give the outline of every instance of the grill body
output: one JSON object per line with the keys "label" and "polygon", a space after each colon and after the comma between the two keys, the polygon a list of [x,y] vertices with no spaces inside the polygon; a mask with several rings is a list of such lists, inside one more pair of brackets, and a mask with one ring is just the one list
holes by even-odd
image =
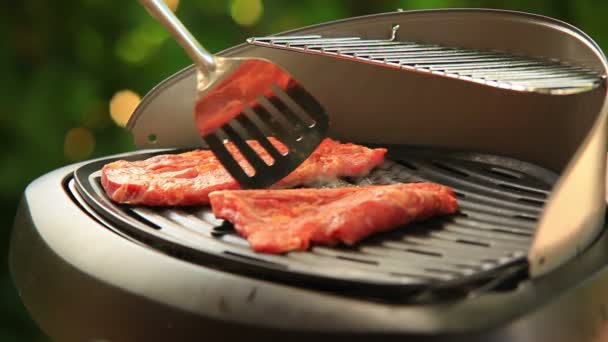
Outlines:
{"label": "grill body", "polygon": [[[200,261],[181,248],[135,236],[113,222],[108,213],[78,198],[73,185],[74,170],[99,161],[67,166],[35,180],[26,190],[15,223],[10,254],[11,272],[24,302],[33,317],[52,338],[63,341],[104,340],[108,341],[217,339],[228,340],[284,338],[291,340],[368,340],[372,338],[415,341],[604,341],[608,335],[608,267],[608,235],[604,226],[604,188],[606,92],[605,81],[589,91],[560,96],[512,91],[447,77],[428,77],[427,73],[409,72],[371,63],[244,44],[222,52],[223,56],[267,57],[289,69],[325,105],[332,117],[331,137],[356,142],[418,146],[505,156],[537,165],[560,176],[543,209],[528,258],[531,276],[520,276],[511,285],[435,301],[410,303],[386,299],[379,301],[330,289],[308,286],[241,271],[210,260]],[[396,24],[400,26],[399,35],[424,44],[442,44],[466,49],[501,50],[533,56],[550,56],[604,75],[606,70],[605,56],[585,34],[566,24],[544,17],[502,11],[452,10],[384,14],[329,23],[296,30],[287,34],[386,39]],[[128,124],[140,148],[191,147],[201,143],[192,126],[190,102],[195,90],[193,68],[187,68],[160,84],[147,95]],[[136,158],[133,153],[108,158]],[[158,137],[152,145],[147,138],[151,133]]]}
{"label": "grill body", "polygon": [[[549,18],[529,14],[491,10],[435,10],[389,13],[349,19],[322,24],[287,32],[281,35],[319,35],[323,37],[358,37],[368,40],[391,38],[394,26],[399,25],[397,40],[458,47],[476,50],[496,50],[531,56],[541,56],[584,67],[600,75],[601,84],[592,90],[563,96],[558,96],[502,89],[450,77],[431,77],[429,72],[416,72],[407,68],[397,70],[388,64],[368,63],[364,59],[336,58],[315,53],[302,53],[281,48],[245,44],[223,51],[225,56],[252,56],[271,59],[289,70],[294,70],[294,75],[326,108],[331,120],[330,136],[347,141],[445,148],[501,155],[533,163],[559,173],[561,177],[542,215],[536,237],[528,257],[533,275],[543,275],[574,256],[595,238],[602,227],[604,209],[606,118],[608,111],[606,99],[606,58],[595,43],[581,31],[565,23]],[[201,142],[192,126],[191,99],[195,93],[194,69],[188,68],[161,83],[146,96],[130,120],[128,126],[134,134],[136,144],[143,148],[199,146]],[[171,113],[171,125],[165,125],[166,113]],[[153,144],[146,138],[151,134],[156,137]]]}
{"label": "grill body", "polygon": [[606,309],[608,294],[608,234],[603,233],[589,249],[554,272],[538,279],[522,281],[516,289],[430,304],[380,303],[239,275],[209,266],[204,267],[173,257],[120,235],[95,221],[72,200],[64,183],[77,165],[72,165],[52,172],[33,182],[26,191],[16,219],[11,245],[10,260],[11,272],[24,303],[34,319],[52,339],[63,341],[86,341],[95,340],[124,341],[144,340],[148,341],[210,339],[263,341],[272,338],[307,341],[311,339],[322,341],[368,340],[373,337],[387,340],[430,341],[603,341],[606,335]]}

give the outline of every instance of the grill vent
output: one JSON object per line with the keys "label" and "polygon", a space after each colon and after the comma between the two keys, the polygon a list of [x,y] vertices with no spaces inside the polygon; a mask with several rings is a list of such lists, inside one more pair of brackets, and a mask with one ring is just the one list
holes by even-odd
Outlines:
{"label": "grill vent", "polygon": [[266,47],[347,59],[400,69],[427,73],[469,81],[506,89],[552,94],[569,94],[593,90],[605,81],[605,76],[587,68],[562,62],[555,59],[521,56],[498,51],[487,51],[412,42],[391,40],[369,40],[353,37],[328,38],[318,35],[308,35],[306,36],[284,36],[256,37],[246,40],[249,44]]}

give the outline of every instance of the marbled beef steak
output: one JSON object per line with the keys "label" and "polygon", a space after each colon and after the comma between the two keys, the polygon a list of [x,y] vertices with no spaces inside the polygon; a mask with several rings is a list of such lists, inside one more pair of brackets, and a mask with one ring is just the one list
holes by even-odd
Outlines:
{"label": "marbled beef steak", "polygon": [[216,217],[223,218],[233,223],[236,230],[248,240],[253,249],[259,252],[281,253],[293,250],[306,250],[311,242],[330,245],[340,242],[352,244],[372,234],[393,229],[408,223],[426,219],[433,216],[454,213],[458,207],[455,195],[451,188],[433,183],[399,183],[390,185],[325,189],[244,190],[228,191],[217,191],[210,194],[211,206]]}

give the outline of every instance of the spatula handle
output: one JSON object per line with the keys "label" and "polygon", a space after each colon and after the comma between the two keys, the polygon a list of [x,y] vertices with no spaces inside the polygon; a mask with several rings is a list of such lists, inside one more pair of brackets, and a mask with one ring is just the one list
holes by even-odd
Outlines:
{"label": "spatula handle", "polygon": [[204,75],[208,76],[215,71],[216,63],[214,56],[205,49],[194,37],[189,31],[167,6],[163,0],[139,0],[142,5],[149,11],[151,15],[169,31],[190,57]]}

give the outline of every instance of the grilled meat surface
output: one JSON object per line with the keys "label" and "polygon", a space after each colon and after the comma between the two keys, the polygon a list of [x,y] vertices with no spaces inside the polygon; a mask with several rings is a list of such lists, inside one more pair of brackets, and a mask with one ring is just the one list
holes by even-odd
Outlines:
{"label": "grilled meat surface", "polygon": [[390,185],[325,189],[244,190],[230,191],[217,191],[210,194],[211,206],[216,217],[223,218],[233,223],[236,230],[247,239],[254,250],[259,252],[280,253],[296,250],[306,250],[311,242],[330,245],[341,242],[351,245],[372,234],[393,229],[408,223],[426,219],[436,215],[454,214],[458,207],[455,195],[451,188],[433,183],[399,183]]}
{"label": "grilled meat surface", "polygon": [[[209,203],[209,195],[212,191],[238,189],[239,185],[224,168],[210,150],[195,150],[179,154],[167,154],[155,156],[145,160],[132,162],[121,160],[110,163],[104,166],[101,173],[102,186],[112,200],[119,203],[155,206],[181,206],[204,205]],[[286,188],[341,177],[354,177],[364,175],[383,162],[386,149],[382,148],[373,149],[350,143],[343,143],[327,138],[319,146],[308,159],[293,172],[274,186],[276,188]],[[230,151],[247,172],[254,171],[232,143],[227,143]],[[271,156],[255,141],[249,141],[250,146],[269,164],[272,160]],[[287,150],[278,140],[270,138],[272,142],[283,154]]]}

